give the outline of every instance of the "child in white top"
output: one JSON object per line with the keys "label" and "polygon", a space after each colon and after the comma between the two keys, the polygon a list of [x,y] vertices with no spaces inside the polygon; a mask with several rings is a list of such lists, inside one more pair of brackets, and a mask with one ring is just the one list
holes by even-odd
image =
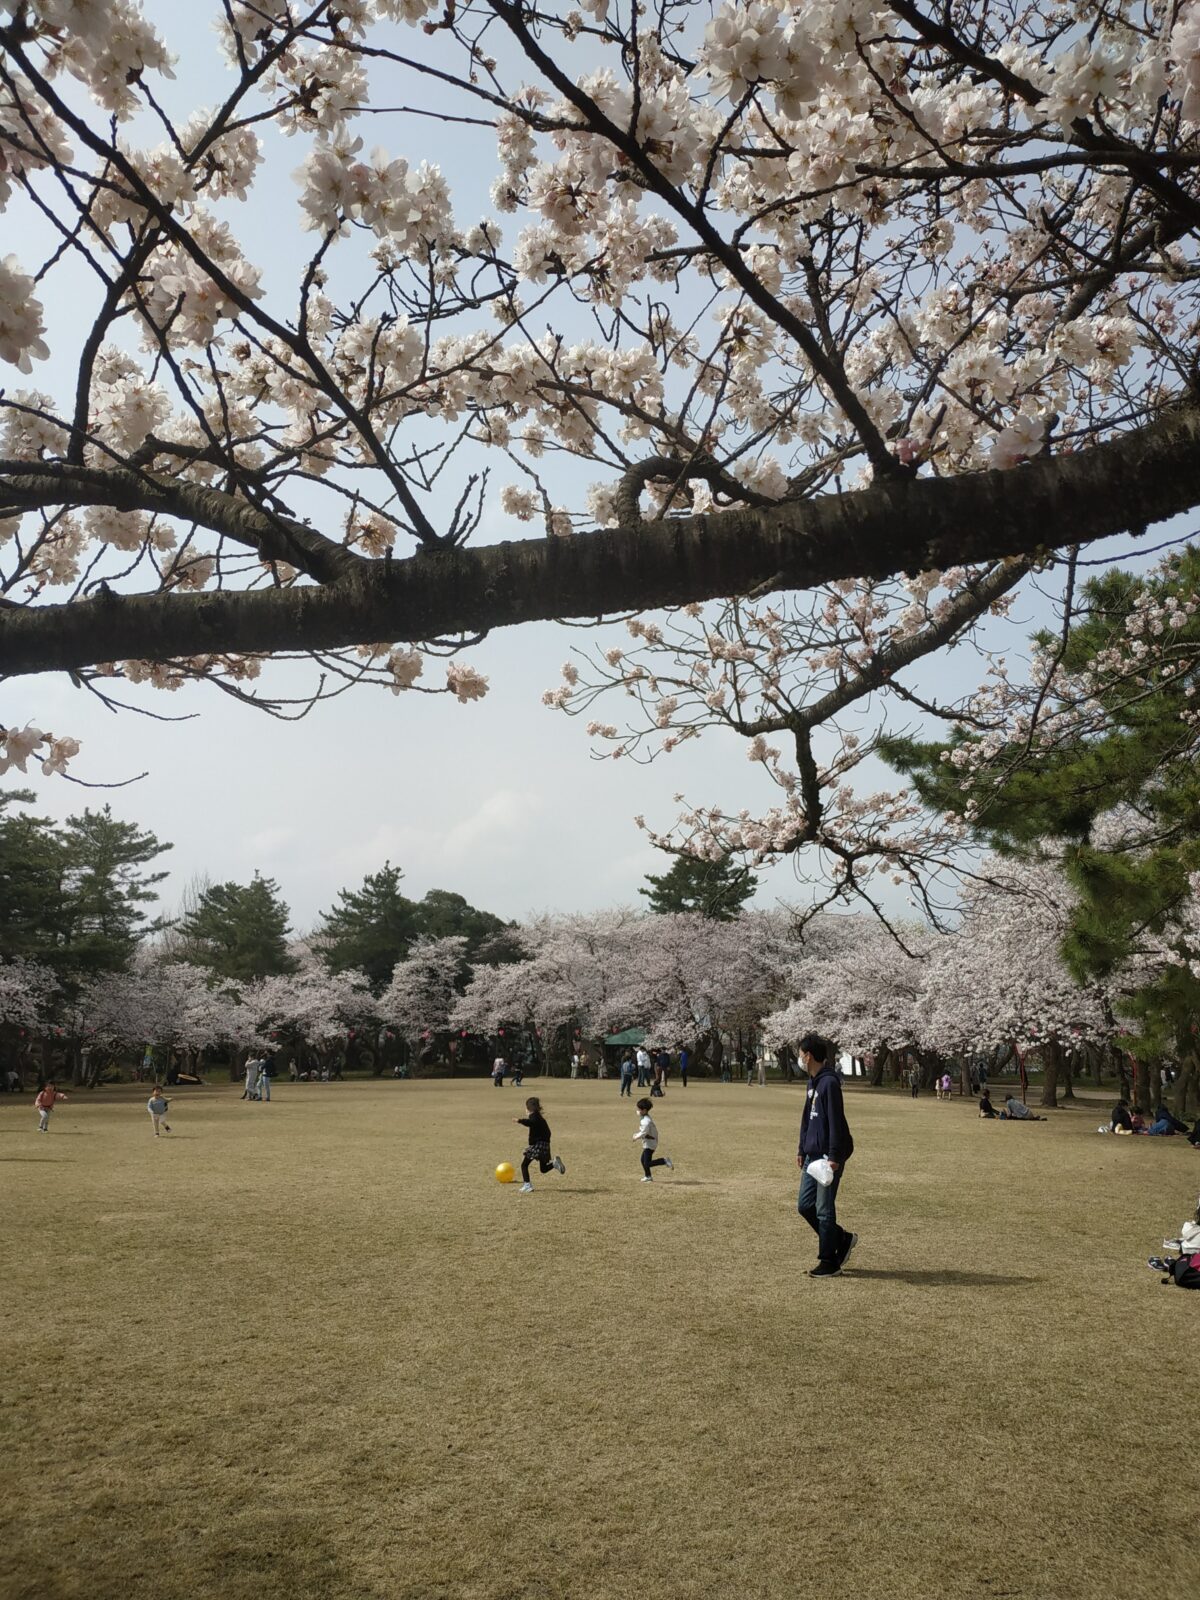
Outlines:
{"label": "child in white top", "polygon": [[163,1094],[161,1085],[156,1083],[153,1087],[152,1095],[147,1102],[147,1109],[151,1117],[154,1136],[160,1137],[160,1126],[163,1131],[170,1133],[170,1126],[164,1121],[170,1103]]}
{"label": "child in white top", "polygon": [[641,1160],[643,1171],[642,1182],[653,1182],[651,1168],[655,1166],[666,1166],[669,1170],[673,1170],[673,1161],[668,1157],[657,1157],[655,1153],[658,1145],[658,1131],[651,1115],[653,1107],[651,1099],[643,1098],[636,1101],[636,1107],[641,1114],[638,1130],[633,1136],[633,1140],[641,1142]]}

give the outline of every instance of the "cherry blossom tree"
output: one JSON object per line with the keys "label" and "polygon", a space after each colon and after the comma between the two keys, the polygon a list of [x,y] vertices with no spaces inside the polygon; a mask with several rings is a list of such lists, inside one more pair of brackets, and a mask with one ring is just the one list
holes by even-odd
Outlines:
{"label": "cherry blossom tree", "polygon": [[350,1029],[373,1018],[377,1008],[365,975],[349,969],[332,974],[316,954],[302,943],[295,943],[290,952],[297,962],[296,970],[247,983],[240,989],[240,1039],[257,1048],[282,1036],[294,1043],[304,1043],[326,1058],[346,1040]]}
{"label": "cherry blossom tree", "polygon": [[1076,979],[1061,956],[1076,896],[1057,861],[993,862],[989,887],[967,891],[962,928],[937,949],[930,966],[924,1036],[930,1044],[948,1054],[979,1051],[1004,1041],[1021,1050],[1037,1046],[1044,1064],[1042,1105],[1056,1106],[1059,1080],[1072,1052],[1087,1043],[1104,1043],[1116,1033],[1112,987]]}
{"label": "cherry blossom tree", "polygon": [[810,1029],[833,1040],[839,1050],[874,1058],[873,1083],[881,1083],[889,1058],[895,1067],[909,1050],[920,1054],[930,1048],[927,1024],[931,958],[943,941],[954,947],[955,935],[938,937],[922,924],[903,923],[893,931],[870,917],[825,916],[813,922],[800,957],[789,971],[789,987],[795,997],[765,1020],[764,1034],[771,1044],[793,1044]]}
{"label": "cherry blossom tree", "polygon": [[194,1058],[207,1047],[228,1044],[236,1048],[248,1040],[247,1018],[236,986],[191,963],[142,959],[129,972],[101,974],[83,986],[70,1011],[70,1029],[76,1040],[140,1048],[147,1044],[177,1048]]}
{"label": "cherry blossom tree", "polygon": [[49,1020],[50,1008],[60,987],[58,978],[49,968],[34,961],[16,958],[0,963],[0,1026],[30,1033],[41,1029]]}
{"label": "cherry blossom tree", "polygon": [[466,936],[449,936],[438,939],[422,938],[416,941],[404,959],[396,964],[390,984],[375,1005],[378,1016],[395,1027],[415,1052],[423,1036],[445,1031],[449,1026],[459,982],[463,974],[465,953],[468,942]]}
{"label": "cherry blossom tree", "polygon": [[[827,629],[877,657],[887,644],[853,639],[890,574],[954,574],[933,608],[1000,580],[993,564],[1144,527],[1200,501],[1200,418],[1193,397],[1200,52],[1199,0],[842,0],[631,6],[620,0],[582,0],[578,10],[509,0],[229,0],[212,8],[224,61],[202,110],[174,84],[169,28],[183,13],[134,0],[0,0],[0,197],[14,250],[0,261],[0,359],[29,379],[77,351],[70,380],[4,389],[0,402],[0,664],[9,675],[65,670],[110,702],[122,684],[210,679],[231,695],[283,709],[259,676],[270,657],[311,657],[318,696],[364,681],[478,699],[487,682],[456,654],[490,628],[851,583]],[[488,216],[463,215],[443,171],[412,158],[441,120],[466,162],[496,172]],[[32,701],[0,760],[62,772],[77,749],[69,730],[41,727]],[[270,263],[248,253],[245,217],[291,171],[295,226]],[[764,831],[773,849],[815,824],[801,763]],[[784,713],[811,731],[812,704],[785,688]],[[539,524],[540,536],[497,544],[514,520]],[[431,660],[453,656],[436,685]]]}

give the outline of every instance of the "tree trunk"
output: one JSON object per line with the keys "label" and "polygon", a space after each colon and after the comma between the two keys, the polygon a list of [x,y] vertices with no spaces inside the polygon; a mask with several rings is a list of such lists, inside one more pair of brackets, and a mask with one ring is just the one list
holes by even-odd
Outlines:
{"label": "tree trunk", "polygon": [[871,1087],[880,1087],[883,1082],[885,1065],[886,1065],[889,1053],[885,1045],[875,1051],[873,1056],[870,1080]]}
{"label": "tree trunk", "polygon": [[1044,1047],[1042,1052],[1044,1076],[1042,1096],[1040,1104],[1045,1108],[1055,1108],[1057,1104],[1057,1092],[1059,1072],[1062,1064],[1062,1051],[1057,1039],[1053,1038]]}
{"label": "tree trunk", "polygon": [[1173,1106],[1174,1115],[1181,1121],[1188,1120],[1190,1101],[1194,1104],[1198,1088],[1198,1070],[1200,1063],[1194,1050],[1189,1050],[1179,1056],[1179,1071],[1174,1085]]}
{"label": "tree trunk", "polygon": [[1153,1112],[1153,1086],[1158,1074],[1146,1063],[1131,1057],[1134,1069],[1133,1100],[1136,1109],[1148,1116]]}
{"label": "tree trunk", "polygon": [[1073,1091],[1074,1056],[1071,1051],[1065,1051],[1063,1055],[1063,1099],[1072,1101],[1076,1098]]}

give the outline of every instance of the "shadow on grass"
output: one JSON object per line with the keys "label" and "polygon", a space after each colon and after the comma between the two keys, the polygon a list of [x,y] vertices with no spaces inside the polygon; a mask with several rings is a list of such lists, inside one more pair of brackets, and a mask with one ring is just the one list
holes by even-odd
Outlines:
{"label": "shadow on grass", "polygon": [[987,1273],[978,1271],[928,1268],[861,1269],[850,1266],[845,1273],[848,1278],[891,1280],[918,1286],[941,1288],[969,1288],[1012,1287],[1037,1283],[1045,1280],[1034,1277]]}
{"label": "shadow on grass", "polygon": [[74,1158],[35,1157],[3,1156],[0,1161],[9,1162],[27,1162],[60,1164],[73,1160]]}

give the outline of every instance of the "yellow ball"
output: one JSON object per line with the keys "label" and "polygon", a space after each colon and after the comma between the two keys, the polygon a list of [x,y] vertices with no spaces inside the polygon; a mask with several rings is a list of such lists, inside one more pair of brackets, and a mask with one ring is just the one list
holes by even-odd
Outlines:
{"label": "yellow ball", "polygon": [[498,1181],[506,1184],[515,1181],[516,1174],[513,1165],[508,1162],[502,1162],[495,1168],[495,1176]]}

